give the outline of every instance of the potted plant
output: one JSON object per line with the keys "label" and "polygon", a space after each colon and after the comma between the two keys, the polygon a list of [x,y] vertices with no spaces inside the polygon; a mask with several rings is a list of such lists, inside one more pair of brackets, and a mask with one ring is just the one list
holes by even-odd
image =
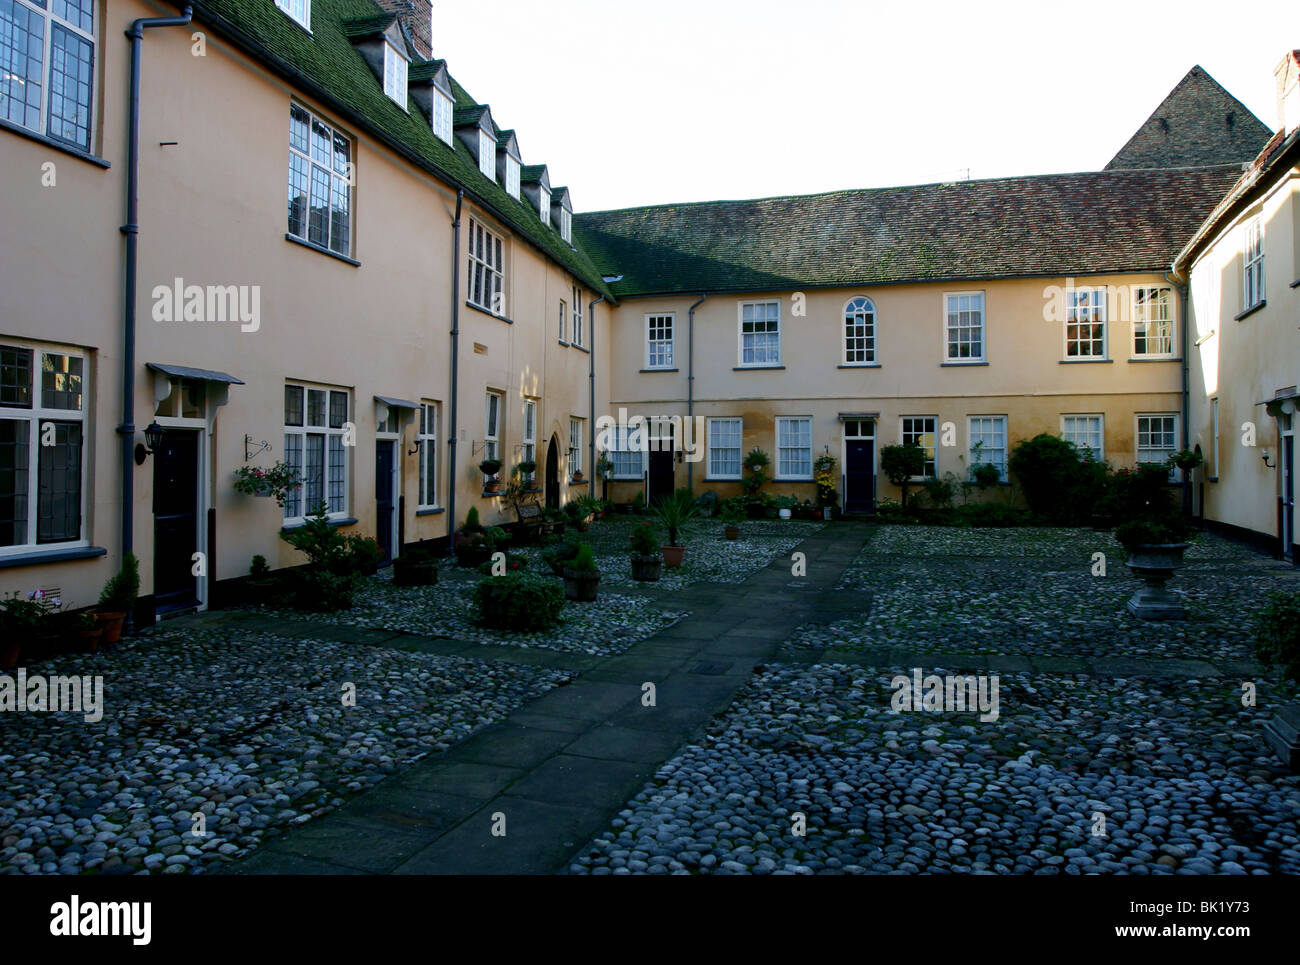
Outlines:
{"label": "potted plant", "polygon": [[1179,598],[1166,588],[1166,583],[1182,565],[1183,555],[1188,545],[1185,541],[1187,529],[1181,518],[1172,512],[1131,520],[1116,527],[1114,535],[1128,553],[1127,567],[1144,583],[1129,600],[1127,605],[1130,612],[1142,619],[1181,619],[1187,616]]}
{"label": "potted plant", "polygon": [[[824,509],[829,509],[834,503],[836,494],[835,481],[835,473],[836,461],[834,457],[828,454],[823,454],[815,459],[813,463],[813,476],[817,491],[817,504]],[[829,515],[823,514],[825,519],[830,519]]]}
{"label": "potted plant", "polygon": [[602,454],[596,462],[595,467],[596,476],[602,480],[602,499],[608,502],[608,492],[609,480],[613,472],[614,467],[612,462],[606,455]]}
{"label": "potted plant", "polygon": [[529,459],[525,459],[517,464],[514,471],[521,480],[523,491],[528,492],[534,492],[539,491],[539,487],[536,486],[535,475],[537,464],[535,460]]}
{"label": "potted plant", "polygon": [[502,466],[502,462],[495,458],[486,458],[479,463],[479,469],[487,478],[484,484],[484,492],[495,493],[500,490],[500,482],[497,476]]}
{"label": "potted plant", "polygon": [[579,546],[575,557],[564,569],[565,598],[577,602],[591,602],[596,600],[601,575],[597,567],[593,550],[589,544],[584,543]]}
{"label": "potted plant", "polygon": [[761,496],[762,487],[771,480],[765,471],[770,464],[770,456],[756,446],[745,457],[743,463],[744,469],[750,474],[743,479],[742,487],[749,503],[749,514],[751,518],[761,518],[766,513]]}
{"label": "potted plant", "polygon": [[574,537],[570,536],[545,548],[542,552],[542,559],[550,568],[555,575],[563,576],[565,568],[573,562],[582,543]]}
{"label": "potted plant", "polygon": [[743,501],[742,497],[733,497],[721,503],[720,513],[724,526],[724,535],[727,540],[737,540],[740,532],[739,523],[744,516]]}
{"label": "potted plant", "polygon": [[274,465],[266,469],[244,465],[234,471],[234,487],[236,491],[248,495],[260,497],[273,497],[281,508],[288,494],[302,485],[302,478],[298,470],[281,461],[277,461]]}
{"label": "potted plant", "polygon": [[428,586],[437,584],[437,559],[429,549],[422,546],[415,546],[393,560],[393,582],[396,587]]}
{"label": "potted plant", "polygon": [[644,522],[633,528],[630,537],[632,548],[631,561],[633,578],[638,581],[658,581],[666,558],[660,554],[660,545],[650,522]]}
{"label": "potted plant", "polygon": [[654,511],[656,517],[668,532],[668,542],[662,548],[664,563],[670,568],[680,568],[684,557],[685,547],[680,545],[677,540],[679,531],[683,530],[698,516],[698,510],[694,499],[687,490],[679,490],[672,495],[664,497],[655,506]]}
{"label": "potted plant", "polygon": [[106,645],[116,644],[120,638],[126,617],[134,608],[138,596],[140,583],[138,561],[133,553],[127,553],[123,559],[121,569],[105,583],[99,599],[96,616],[104,631],[102,641]]}
{"label": "potted plant", "polygon": [[66,611],[54,616],[64,646],[69,652],[80,653],[94,653],[98,651],[103,633],[94,613],[85,611],[77,612]]}
{"label": "potted plant", "polygon": [[245,583],[249,602],[258,603],[265,601],[273,595],[277,582],[270,570],[266,557],[260,554],[256,554],[252,557],[249,570],[249,575]]}
{"label": "potted plant", "polygon": [[794,511],[798,504],[798,500],[794,496],[784,495],[776,498],[775,503],[778,513],[779,518],[783,520],[789,520],[793,518]]}
{"label": "potted plant", "polygon": [[913,478],[924,476],[926,459],[925,450],[915,443],[885,446],[880,451],[880,468],[890,482],[901,489],[901,505],[905,511],[908,507],[908,489]]}
{"label": "potted plant", "polygon": [[0,669],[7,670],[15,668],[21,659],[34,657],[48,634],[48,623],[50,615],[60,605],[58,598],[47,597],[43,591],[37,590],[24,595],[16,591],[10,596],[0,600]]}
{"label": "potted plant", "polygon": [[582,484],[585,480],[583,470],[577,469],[572,474],[571,482],[575,484]]}
{"label": "potted plant", "polygon": [[1001,478],[1001,472],[998,466],[991,463],[981,463],[973,467],[972,473],[976,486],[982,491],[999,483]]}
{"label": "potted plant", "polygon": [[356,572],[369,577],[377,572],[378,566],[383,554],[377,541],[369,537],[354,534],[346,537],[346,551]]}

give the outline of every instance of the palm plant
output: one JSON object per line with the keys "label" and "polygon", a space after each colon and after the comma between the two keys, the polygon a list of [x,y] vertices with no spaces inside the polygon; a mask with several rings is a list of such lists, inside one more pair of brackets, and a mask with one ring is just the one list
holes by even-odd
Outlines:
{"label": "palm plant", "polygon": [[688,490],[679,490],[672,495],[664,497],[654,505],[653,510],[655,516],[668,532],[668,545],[673,546],[679,545],[677,541],[678,532],[688,526],[699,514],[695,499]]}

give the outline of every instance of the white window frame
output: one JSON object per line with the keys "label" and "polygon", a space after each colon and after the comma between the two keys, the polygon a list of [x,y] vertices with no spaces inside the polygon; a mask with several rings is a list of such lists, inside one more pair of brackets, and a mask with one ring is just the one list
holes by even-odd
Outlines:
{"label": "white window frame", "polygon": [[[926,453],[926,464],[921,475],[913,477],[913,479],[939,478],[938,445],[938,435],[939,419],[937,415],[904,415],[899,417],[899,445],[906,445],[910,436]],[[922,421],[929,426],[918,431],[908,424],[917,421]],[[927,435],[931,438],[928,446],[920,441]]]}
{"label": "white window frame", "polygon": [[[31,352],[29,375],[30,407],[0,405],[0,419],[27,423],[27,513],[25,538],[23,542],[0,547],[0,557],[55,552],[89,545],[87,509],[89,479],[88,460],[90,424],[87,414],[92,399],[91,368],[88,352],[74,347],[5,337],[0,337],[0,345]],[[79,423],[81,435],[79,494],[79,525],[77,538],[39,543],[40,493],[40,464],[42,425],[47,422]],[[81,404],[79,409],[48,407],[42,405],[44,360],[47,354],[81,361]]]}
{"label": "white window frame", "polygon": [[[776,368],[782,366],[782,343],[781,304],[779,300],[765,299],[753,301],[742,301],[738,303],[738,325],[737,329],[738,343],[737,368]],[[745,362],[746,335],[756,339],[752,351],[756,358],[759,353],[756,337],[760,335],[772,335],[776,337],[775,360],[767,359],[749,362]],[[748,323],[752,326],[760,324],[767,325],[775,321],[775,331],[745,331],[745,308],[757,309],[760,305],[765,308],[776,307],[775,318],[765,317],[761,319],[751,318]]]}
{"label": "white window frame", "polygon": [[[282,418],[286,462],[290,450],[289,437],[301,439],[298,450],[299,461],[296,467],[303,480],[302,486],[287,500],[283,512],[283,525],[303,523],[314,507],[313,501],[308,499],[307,456],[309,438],[319,436],[322,440],[322,458],[320,488],[320,501],[327,503],[327,517],[331,519],[345,518],[349,516],[352,447],[343,443],[349,421],[355,411],[351,390],[341,386],[292,380],[286,380],[283,387],[302,389],[302,424],[295,427]],[[331,439],[338,439],[342,458],[341,505],[337,508],[329,508]],[[310,392],[324,392],[324,424],[310,423]],[[341,394],[346,401],[345,417],[338,427],[330,426],[331,416],[330,409],[334,394]],[[296,503],[300,511],[290,516],[291,506]]]}
{"label": "white window frame", "polygon": [[[1164,462],[1179,450],[1179,414],[1171,412],[1145,412],[1134,414],[1134,456],[1136,465],[1155,462]],[[1142,445],[1143,432],[1142,427],[1143,420],[1155,420],[1153,419],[1169,420],[1172,427],[1169,431],[1170,443],[1167,447],[1163,446]],[[1160,458],[1142,458],[1144,453],[1164,453]],[[1152,431],[1148,427],[1147,434],[1149,440]],[[1174,471],[1171,469],[1170,474],[1172,480]]]}
{"label": "white window frame", "polygon": [[551,192],[546,187],[539,187],[539,217],[543,224],[549,226],[551,222],[550,218],[551,204]]}
{"label": "white window frame", "polygon": [[492,314],[503,316],[504,312],[498,312],[499,294],[503,300],[505,291],[504,278],[505,240],[471,217],[469,229],[469,273],[467,296],[469,303]]}
{"label": "white window frame", "polygon": [[[1134,331],[1133,356],[1140,358],[1173,358],[1176,332],[1174,318],[1172,289],[1166,286],[1136,286],[1132,291],[1132,315]],[[1166,352],[1151,351],[1149,347],[1154,340],[1167,340],[1169,348]],[[1143,339],[1144,345],[1142,349],[1137,348],[1139,336]],[[1161,334],[1157,331],[1153,332],[1153,326],[1163,329],[1166,334]]]}
{"label": "white window frame", "polygon": [[583,294],[581,289],[575,286],[573,290],[572,317],[572,344],[583,348],[585,335],[584,329],[583,300]]}
{"label": "white window frame", "polygon": [[583,471],[583,457],[584,419],[572,415],[569,420],[569,437],[568,470],[569,479],[573,479],[577,472]]}
{"label": "white window frame", "polygon": [[[288,184],[293,185],[295,157],[305,163],[307,179],[305,200],[300,231],[294,232],[292,222],[288,222],[288,233],[313,245],[348,257],[352,255],[355,223],[355,202],[354,195],[356,146],[352,138],[334,125],[295,100],[291,105]],[[312,188],[317,170],[329,178],[329,208],[323,240],[312,239]],[[335,231],[335,202],[340,189],[345,192],[347,200],[346,222],[347,244],[339,248]],[[314,127],[318,124],[329,133],[330,159],[327,163],[316,158],[313,151]],[[293,113],[296,109],[307,116],[307,146],[305,151],[293,143]],[[337,156],[336,139],[342,139],[348,146],[347,160],[340,161]]]}
{"label": "white window frame", "polygon": [[[776,416],[775,421],[775,464],[774,481],[811,481],[813,477],[813,450],[814,446],[813,427],[813,420],[811,416]],[[782,454],[786,450],[796,452],[807,451],[807,472],[783,472],[781,467],[783,461]],[[807,446],[791,444],[788,435],[795,426],[806,426],[807,434]]]}
{"label": "white window frame", "polygon": [[[645,469],[645,453],[640,449],[631,448],[630,437],[633,431],[625,426],[613,426],[607,432],[606,438],[613,443],[605,453],[613,466],[610,476],[611,480],[643,481]],[[637,430],[644,444],[645,433],[649,431],[648,425]]]}
{"label": "white window frame", "polygon": [[568,321],[568,304],[565,299],[561,299],[559,303],[559,332],[558,341],[567,345],[568,343],[566,336]]}
{"label": "white window frame", "polygon": [[672,370],[675,366],[675,313],[649,313],[645,315],[645,368],[649,370]]}
{"label": "white window frame", "polygon": [[1264,242],[1265,230],[1262,216],[1257,215],[1246,222],[1243,249],[1243,311],[1249,310],[1265,302],[1266,290]]}
{"label": "white window frame", "polygon": [[[943,356],[946,364],[954,365],[983,363],[987,361],[987,330],[986,293],[982,291],[958,291],[944,293],[943,336]],[[979,317],[978,326],[979,354],[961,355],[960,349],[964,345],[969,347],[974,344],[974,338],[969,338],[963,342],[959,334],[956,344],[957,354],[953,354],[952,334],[955,329],[958,333],[967,329],[976,329],[975,325],[963,325],[959,316],[955,325],[952,316],[977,312]],[[962,299],[971,300],[965,303]]]}
{"label": "white window frame", "polygon": [[480,127],[479,132],[478,166],[481,172],[491,181],[496,181],[496,146],[495,139]]}
{"label": "white window frame", "polygon": [[[418,509],[439,509],[438,497],[439,489],[437,476],[439,465],[437,444],[440,407],[438,402],[422,401],[416,439],[419,450],[418,483],[419,490],[418,501]],[[432,499],[428,498],[432,493]]]}
{"label": "white window frame", "polygon": [[[524,399],[522,411],[523,422],[520,461],[537,461],[536,434],[538,402],[533,399]],[[525,478],[530,482],[536,478],[536,468],[535,470]]]}
{"label": "white window frame", "polygon": [[[854,296],[845,303],[842,315],[843,320],[842,339],[842,364],[846,366],[873,366],[877,364],[876,341],[876,308],[873,300],[866,296]],[[850,342],[860,340],[865,343],[862,347],[850,348]],[[864,353],[868,358],[850,358],[851,354]]]}
{"label": "white window frame", "polygon": [[433,107],[432,128],[434,135],[449,145],[453,144],[453,113],[454,107],[452,98],[435,88],[433,95]]}
{"label": "white window frame", "polygon": [[[6,119],[9,123],[89,153],[96,141],[97,93],[97,81],[100,71],[98,34],[105,5],[96,1],[91,3],[91,28],[88,32],[82,26],[54,13],[54,5],[47,0],[42,7],[24,0],[14,0],[15,5],[31,17],[40,18],[44,23],[41,41],[40,103],[34,106],[37,112],[36,127],[23,120]],[[87,104],[77,104],[76,124],[84,121],[86,136],[85,142],[66,137],[54,130],[50,119],[54,36],[56,26],[90,45],[90,78]],[[25,73],[13,79],[25,87]]]}
{"label": "white window frame", "polygon": [[[706,480],[741,480],[743,473],[744,451],[743,419],[739,417],[719,417],[706,419]],[[717,446],[714,441],[716,428],[721,424],[735,425],[735,446]],[[716,468],[715,453],[728,452],[735,450],[735,472],[719,472]]]}
{"label": "white window frame", "polygon": [[572,243],[572,215],[568,208],[562,206],[560,210],[560,231],[562,239],[566,242]]}
{"label": "white window frame", "polygon": [[311,31],[311,0],[275,0],[276,6],[306,30]]}
{"label": "white window frame", "polygon": [[[1066,291],[1063,358],[1070,361],[1108,360],[1107,294],[1105,287],[1085,287]],[[1101,331],[1099,337],[1094,330],[1099,326]]]}
{"label": "white window frame", "polygon": [[[504,460],[501,455],[502,418],[505,410],[505,393],[490,389],[485,392],[485,413],[484,444],[480,461],[494,459],[502,461],[504,470]],[[492,477],[483,474],[484,485]]]}
{"label": "white window frame", "polygon": [[[1105,462],[1105,418],[1104,413],[1070,413],[1060,415],[1061,438],[1074,443],[1081,451],[1086,448],[1092,450],[1092,457],[1097,462]],[[1075,441],[1071,436],[1078,434],[1067,427],[1076,420],[1093,420],[1097,420],[1099,445],[1095,450],[1090,446],[1085,446]]]}
{"label": "white window frame", "polygon": [[[999,471],[999,481],[1004,483],[1008,481],[1008,453],[1009,449],[1008,420],[1007,415],[972,415],[967,417],[968,427],[968,476],[973,480],[973,471],[976,465],[989,464],[997,465]],[[995,440],[1000,429],[1002,443],[1000,447],[988,445],[987,441],[977,457],[975,450],[976,443],[984,441],[988,429],[992,430]],[[998,454],[996,458],[989,458],[990,453]]]}
{"label": "white window frame", "polygon": [[521,185],[521,165],[512,155],[506,155],[505,187],[509,195],[516,199],[520,199]]}
{"label": "white window frame", "polygon": [[384,42],[384,93],[402,109],[407,110],[408,60],[391,42]]}

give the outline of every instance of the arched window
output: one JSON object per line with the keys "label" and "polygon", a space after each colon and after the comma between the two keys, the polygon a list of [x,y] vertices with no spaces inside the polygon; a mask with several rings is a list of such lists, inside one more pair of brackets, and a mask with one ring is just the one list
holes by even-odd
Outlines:
{"label": "arched window", "polygon": [[848,301],[844,310],[844,365],[871,364],[876,363],[875,310],[873,302],[864,296],[858,296]]}

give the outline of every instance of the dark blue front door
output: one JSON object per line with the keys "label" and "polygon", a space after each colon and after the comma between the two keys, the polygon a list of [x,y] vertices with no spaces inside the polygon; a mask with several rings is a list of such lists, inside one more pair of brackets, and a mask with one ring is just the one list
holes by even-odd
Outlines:
{"label": "dark blue front door", "polygon": [[169,429],[154,456],[153,504],[154,524],[154,586],[155,608],[160,611],[194,606],[198,603],[194,556],[198,545],[198,430]]}
{"label": "dark blue front door", "polygon": [[395,496],[393,483],[395,458],[395,443],[390,440],[381,440],[376,443],[376,478],[375,482],[376,502],[376,539],[381,551],[381,564],[391,561],[393,554],[393,526],[395,507]]}
{"label": "dark blue front door", "polygon": [[869,439],[851,439],[845,441],[845,488],[843,510],[847,513],[871,513],[874,509],[874,491],[875,487],[873,441]]}

